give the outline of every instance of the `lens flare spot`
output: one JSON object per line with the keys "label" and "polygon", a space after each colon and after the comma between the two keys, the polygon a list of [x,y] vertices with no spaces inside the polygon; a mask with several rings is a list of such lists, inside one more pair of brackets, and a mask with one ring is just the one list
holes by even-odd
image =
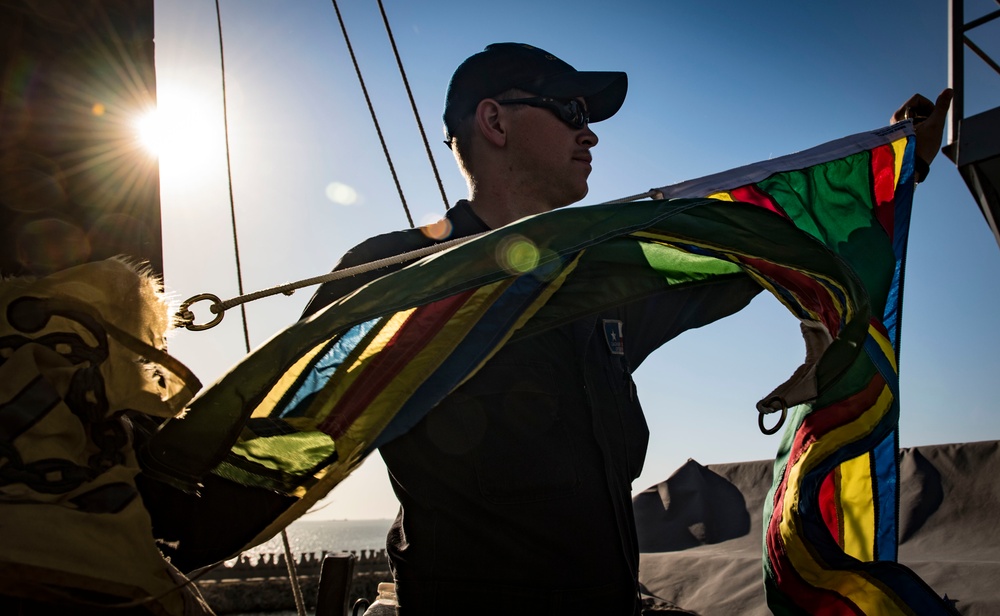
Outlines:
{"label": "lens flare spot", "polygon": [[344,205],[349,206],[358,203],[358,193],[354,188],[346,184],[338,182],[332,182],[326,186],[325,192],[326,197],[331,201],[340,205]]}
{"label": "lens flare spot", "polygon": [[538,266],[540,258],[540,252],[533,242],[521,235],[514,235],[501,241],[497,248],[497,261],[507,271],[513,274],[522,274],[532,271]]}
{"label": "lens flare spot", "polygon": [[93,115],[98,117],[103,116],[106,110],[104,105],[98,102],[93,105],[91,110]]}
{"label": "lens flare spot", "polygon": [[439,219],[425,222],[419,229],[426,237],[436,240],[443,240],[447,239],[451,236],[453,228],[451,222],[446,218]]}
{"label": "lens flare spot", "polygon": [[87,261],[90,256],[91,250],[86,233],[75,224],[56,218],[46,218],[29,222],[19,229],[15,240],[17,259],[32,274],[42,275],[61,270]]}

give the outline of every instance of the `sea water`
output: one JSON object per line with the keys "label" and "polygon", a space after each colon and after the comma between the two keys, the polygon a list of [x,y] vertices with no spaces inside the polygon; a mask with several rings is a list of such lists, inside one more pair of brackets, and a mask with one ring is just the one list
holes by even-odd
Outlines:
{"label": "sea water", "polygon": [[[295,555],[306,553],[317,553],[317,558],[322,551],[331,552],[373,550],[385,550],[386,534],[393,520],[383,520],[349,520],[297,521],[288,526],[286,530],[291,551]],[[245,551],[244,555],[255,561],[259,554],[284,554],[284,548],[280,533],[267,542]]]}
{"label": "sea water", "polygon": [[[288,526],[286,530],[291,551],[296,557],[303,553],[314,553],[318,556],[324,551],[328,552],[380,550],[385,549],[386,535],[393,520],[349,520],[297,521]],[[267,542],[242,553],[255,563],[258,555],[283,554],[284,550],[282,538],[280,534]],[[294,611],[237,614],[232,616],[298,616]]]}

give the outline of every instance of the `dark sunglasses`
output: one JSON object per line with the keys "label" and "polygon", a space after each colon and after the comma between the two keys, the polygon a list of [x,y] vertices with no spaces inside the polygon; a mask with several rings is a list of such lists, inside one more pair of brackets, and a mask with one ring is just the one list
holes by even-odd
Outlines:
{"label": "dark sunglasses", "polygon": [[589,115],[585,107],[580,101],[575,99],[565,100],[559,100],[547,97],[532,97],[517,99],[499,100],[495,101],[501,105],[519,104],[546,109],[552,112],[562,121],[574,129],[581,129],[589,123]]}

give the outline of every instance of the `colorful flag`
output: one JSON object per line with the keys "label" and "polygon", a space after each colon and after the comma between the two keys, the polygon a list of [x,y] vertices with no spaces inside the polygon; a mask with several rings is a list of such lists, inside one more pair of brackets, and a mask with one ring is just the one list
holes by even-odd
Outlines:
{"label": "colorful flag", "polygon": [[[793,378],[757,405],[762,411],[783,407],[791,414],[775,462],[773,486],[765,503],[764,564],[768,604],[774,613],[847,614],[952,614],[954,610],[907,568],[895,562],[897,555],[899,373],[899,332],[907,234],[913,190],[913,139],[907,125],[897,125],[881,131],[848,137],[802,153],[661,189],[666,198],[702,195],[754,204],[789,220],[847,262],[864,289],[870,304],[867,330],[861,338],[830,328],[851,320],[833,297],[807,296],[805,304],[787,301],[786,289],[767,287],[807,325],[802,329],[813,352],[796,375],[808,374],[816,387],[815,396],[797,405],[782,394],[803,386]],[[847,340],[861,351],[850,360],[834,360],[835,345]]]}
{"label": "colorful flag", "polygon": [[[770,607],[778,613],[950,613],[948,607],[909,570],[895,563],[899,323],[908,220],[912,195],[912,128],[904,123],[843,139],[808,151],[660,190],[663,200],[563,209],[525,219],[381,277],[271,339],[193,401],[186,419],[168,422],[143,455],[147,472],[178,485],[194,486],[208,471],[238,484],[278,491],[294,500],[250,544],[268,539],[324,496],[378,446],[408,431],[436,404],[472,375],[506,342],[607,307],[708,279],[752,277],[781,301],[801,322],[807,346],[806,362],[757,406],[761,413],[788,413],[766,514],[764,569]],[[595,284],[594,271],[613,266],[617,284]]]}

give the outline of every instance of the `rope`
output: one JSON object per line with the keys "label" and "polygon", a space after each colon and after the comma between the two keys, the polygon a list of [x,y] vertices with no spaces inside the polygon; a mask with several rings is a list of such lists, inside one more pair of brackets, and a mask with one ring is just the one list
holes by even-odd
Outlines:
{"label": "rope", "polygon": [[297,612],[299,616],[305,616],[306,612],[302,591],[298,578],[295,561],[292,556],[287,533],[283,528],[281,535],[283,543],[285,558],[290,580]]}
{"label": "rope", "polygon": [[[231,169],[230,144],[228,124],[228,114],[226,100],[226,75],[224,59],[224,50],[219,0],[215,0],[215,5],[217,17],[217,27],[219,38],[222,97],[223,101],[223,112],[227,178],[228,182],[229,200],[237,280],[239,293],[243,295],[243,286],[236,220],[233,184]],[[245,307],[240,306],[243,325],[245,347],[249,353],[250,346]]]}
{"label": "rope", "polygon": [[[225,145],[230,209],[233,237],[233,242],[238,288],[239,293],[243,295],[243,284],[237,228],[231,167],[230,144],[228,124],[228,109],[226,91],[226,75],[224,59],[224,49],[220,7],[219,0],[215,0],[215,4],[219,39]],[[290,584],[292,588],[298,616],[306,616],[301,587],[295,569],[294,560],[290,551],[286,530],[282,529],[281,534],[284,541],[285,557],[288,564]],[[249,337],[248,323],[245,305],[240,304],[245,350],[248,354],[251,349]]]}
{"label": "rope", "polygon": [[378,0],[378,4],[386,30],[411,106],[420,134],[424,144],[426,153],[430,163],[442,197],[446,212],[450,207],[450,203],[448,199],[425,132],[402,62],[389,23],[383,4],[382,0]]}
{"label": "rope", "polygon": [[621,203],[627,203],[646,198],[659,199],[664,198],[661,192],[655,189],[651,189],[646,192],[604,202],[600,205],[607,205]]}
{"label": "rope", "polygon": [[395,169],[393,164],[369,94],[365,85],[363,77],[349,38],[346,27],[341,14],[337,0],[332,0],[339,23],[360,84],[363,93],[387,162],[408,221],[411,228],[416,227],[407,204]]}
{"label": "rope", "polygon": [[[212,328],[222,321],[225,312],[236,306],[241,306],[252,301],[279,294],[291,295],[298,289],[365,273],[392,265],[418,259],[469,241],[486,233],[456,239],[356,266],[330,272],[326,274],[275,286],[245,294],[241,292],[239,296],[224,301],[214,294],[204,293],[193,296],[181,304],[174,318],[176,326],[182,326],[191,331],[201,331]],[[202,324],[195,324],[195,316],[190,309],[192,305],[202,301],[211,301],[209,309],[216,316],[209,322]],[[632,202],[647,198],[662,199],[662,194],[654,188],[645,192],[604,202],[601,205],[620,204]]]}
{"label": "rope", "polygon": [[[291,295],[297,289],[357,275],[396,264],[413,260],[442,251],[484,235],[486,232],[455,239],[397,255],[295,282],[279,285],[233,298],[224,301],[212,294],[204,293],[196,295],[182,303],[175,316],[175,324],[193,331],[201,331],[215,326],[223,319],[224,312],[238,305],[266,297],[279,294]],[[205,324],[194,324],[194,315],[190,310],[191,305],[201,301],[211,301],[210,310],[217,317]]]}

